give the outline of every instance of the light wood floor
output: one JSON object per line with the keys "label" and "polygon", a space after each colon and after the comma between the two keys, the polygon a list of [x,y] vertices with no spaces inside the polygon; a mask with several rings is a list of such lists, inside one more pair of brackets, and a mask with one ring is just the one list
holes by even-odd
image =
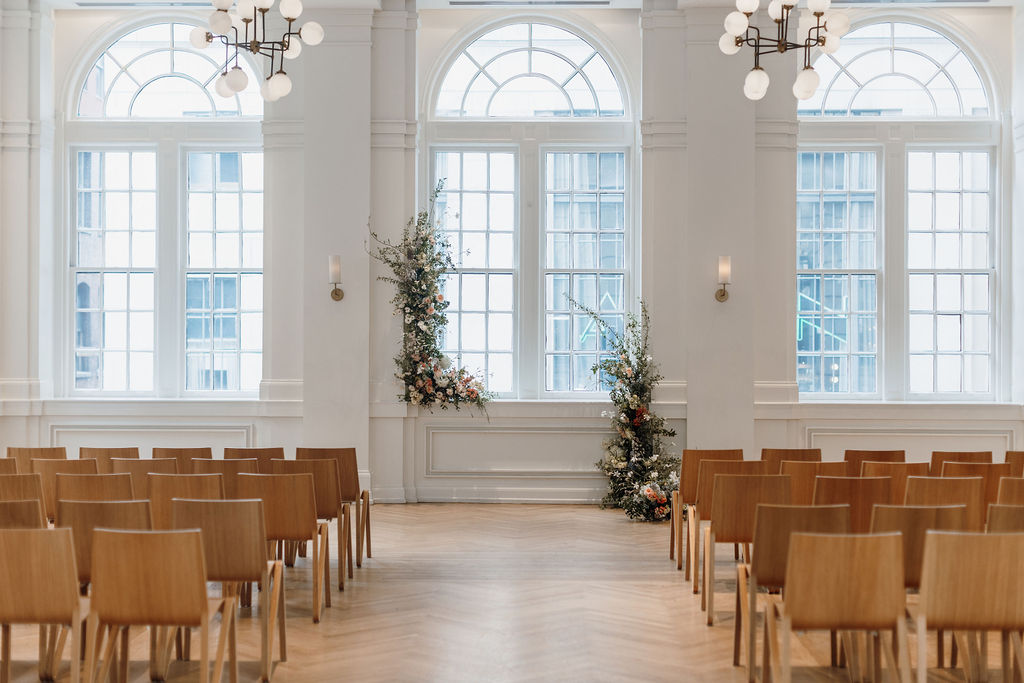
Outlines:
{"label": "light wood floor", "polygon": [[[733,616],[731,549],[720,545],[716,606],[719,618],[714,627],[707,627],[696,597],[668,557],[668,524],[630,523],[620,512],[588,506],[418,504],[373,506],[373,558],[366,561],[342,594],[337,591],[336,562],[332,562],[333,602],[318,626],[311,621],[308,559],[286,572],[289,660],[275,665],[274,683],[325,681],[683,681],[744,681],[743,669],[731,667]],[[796,681],[846,680],[845,671],[821,667],[828,659],[827,636],[801,635],[795,645]],[[240,680],[251,681],[258,677],[258,621],[243,609],[239,623]],[[37,628],[14,627],[15,681],[35,681]],[[132,639],[131,681],[147,681],[148,637],[142,629]],[[196,663],[174,662],[169,680],[198,680]],[[933,680],[962,680],[958,673],[934,671]],[[68,681],[66,661],[59,680]]]}

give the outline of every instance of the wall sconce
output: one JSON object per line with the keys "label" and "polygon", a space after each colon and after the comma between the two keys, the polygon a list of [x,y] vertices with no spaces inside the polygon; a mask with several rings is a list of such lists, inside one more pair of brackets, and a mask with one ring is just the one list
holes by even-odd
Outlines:
{"label": "wall sconce", "polygon": [[341,255],[329,255],[329,281],[333,288],[330,293],[331,297],[334,301],[341,301],[344,296],[343,290],[339,287],[341,276]]}
{"label": "wall sconce", "polygon": [[718,281],[720,288],[716,290],[715,297],[716,301],[720,302],[724,302],[728,300],[729,294],[726,287],[731,281],[731,256],[720,256],[718,260]]}

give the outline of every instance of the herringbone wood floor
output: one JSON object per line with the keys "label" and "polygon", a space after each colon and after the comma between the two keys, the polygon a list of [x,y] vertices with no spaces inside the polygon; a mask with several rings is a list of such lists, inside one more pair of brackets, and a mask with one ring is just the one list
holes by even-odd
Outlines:
{"label": "herringbone wood floor", "polygon": [[[716,626],[706,627],[699,602],[667,556],[668,525],[630,523],[618,512],[589,506],[527,505],[416,504],[373,507],[374,557],[366,561],[342,594],[336,590],[337,563],[332,561],[333,603],[318,626],[311,622],[309,561],[300,558],[296,567],[287,570],[289,661],[275,665],[274,683],[321,681],[745,681],[743,670],[731,667],[733,616],[731,549],[720,544]],[[796,681],[846,680],[846,672],[821,667],[828,659],[827,636],[802,634],[795,643]],[[239,621],[240,680],[251,681],[258,677],[259,625],[245,609]],[[35,681],[37,628],[15,626],[15,681]],[[141,628],[133,637],[131,681],[146,681],[147,637]],[[172,663],[171,681],[198,680],[196,663]],[[951,672],[934,672],[934,680],[962,680]],[[66,661],[59,678],[67,681]]]}

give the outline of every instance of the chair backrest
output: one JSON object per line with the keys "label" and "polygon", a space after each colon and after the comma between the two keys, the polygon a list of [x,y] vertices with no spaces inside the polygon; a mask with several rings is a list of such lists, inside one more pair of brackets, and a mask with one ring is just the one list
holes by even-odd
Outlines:
{"label": "chair backrest", "polygon": [[864,461],[883,462],[906,462],[906,455],[904,450],[871,450],[849,449],[844,451],[844,461],[848,463],[848,467],[846,476],[856,477],[861,475],[861,466]]}
{"label": "chair backrest", "polygon": [[966,531],[982,531],[984,527],[984,517],[985,513],[983,481],[981,477],[956,478],[950,477],[916,477],[912,476],[907,478],[907,487],[904,501],[904,505],[926,506],[967,505],[967,518]]}
{"label": "chair backrest", "polygon": [[1011,464],[1014,469],[1013,477],[1020,477],[1024,476],[1024,451],[1011,451],[1006,451],[1004,461]]}
{"label": "chair backrest", "polygon": [[919,613],[924,614],[929,629],[958,630],[1024,630],[1024,582],[1020,581],[1019,572],[1024,563],[1024,533],[974,533],[939,531],[929,531],[926,536],[920,593]]}
{"label": "chair backrest", "polygon": [[791,477],[791,502],[795,505],[804,505],[808,506],[813,504],[814,488],[817,477],[822,476],[845,476],[847,471],[847,464],[843,462],[834,462],[782,461],[781,466],[781,473]]}
{"label": "chair backrest", "polygon": [[99,474],[108,474],[113,473],[111,462],[111,458],[134,459],[140,459],[139,447],[115,447],[111,448],[91,447],[80,447],[79,454],[79,459],[95,459],[97,462],[97,469]]}
{"label": "chair backrest", "polygon": [[239,494],[245,499],[259,499],[263,500],[267,540],[304,540],[312,538],[316,534],[317,522],[315,492],[313,475],[308,473],[298,474],[240,474],[238,484]]}
{"label": "chair backrest", "polygon": [[930,476],[942,476],[944,462],[993,463],[993,456],[991,451],[932,451],[931,460]]}
{"label": "chair backrest", "polygon": [[31,459],[52,459],[67,460],[66,448],[62,446],[54,447],[13,447],[9,446],[7,449],[7,457],[12,458],[16,460],[19,473],[28,473],[32,471],[31,464]]}
{"label": "chair backrest", "polygon": [[1024,505],[1013,504],[1013,505],[996,504],[988,505],[988,513],[986,530],[989,532],[1020,532],[1024,531]]}
{"label": "chair backrest", "polygon": [[153,459],[125,459],[115,458],[111,460],[113,473],[129,473],[132,478],[134,495],[136,499],[149,499],[149,492],[148,475],[152,473],[167,474],[178,474],[178,462],[175,458]]}
{"label": "chair backrest", "polygon": [[206,574],[200,530],[174,531],[133,531],[96,529],[93,533],[91,608],[103,622],[113,625],[129,625],[134,624],[199,626],[207,608]]}
{"label": "chair backrest", "polygon": [[69,460],[37,459],[33,458],[31,462],[31,471],[41,475],[42,480],[44,513],[49,521],[54,518],[56,510],[56,474],[97,474],[97,465],[95,460]]}
{"label": "chair backrest", "polygon": [[283,447],[240,448],[224,447],[224,459],[251,459],[255,458],[258,462],[258,472],[266,474],[270,472],[270,461],[274,459],[285,459],[285,451]]}
{"label": "chair backrest", "polygon": [[871,533],[878,533],[898,531],[902,534],[904,565],[904,583],[907,588],[919,588],[926,530],[939,530],[962,531],[966,524],[966,505],[944,506],[920,506],[876,505],[872,516]]}
{"label": "chair backrest", "polygon": [[93,501],[128,501],[134,498],[132,478],[130,474],[70,474],[58,473],[56,477],[55,494],[57,501],[64,500]]}
{"label": "chair backrest", "polygon": [[893,630],[904,617],[906,601],[904,585],[903,552],[899,533],[867,535],[826,535],[798,532],[791,535],[786,578],[785,610],[794,630],[834,629],[839,630]]}
{"label": "chair backrest", "polygon": [[790,538],[793,532],[804,532],[826,534],[850,533],[850,506],[845,504],[824,506],[784,505],[769,505],[761,504],[756,507],[751,571],[758,586],[770,588],[784,588]]}
{"label": "chair backrest", "polygon": [[178,461],[178,474],[188,474],[192,473],[191,467],[193,459],[199,458],[206,459],[212,459],[212,448],[208,447],[188,447],[182,448],[154,447],[152,450],[152,459],[162,459],[173,458]]}
{"label": "chair backrest", "polygon": [[0,474],[18,474],[18,462],[16,459],[9,457],[2,457],[0,460]]}
{"label": "chair backrest", "polygon": [[197,500],[175,499],[172,503],[172,524],[175,529],[200,529],[202,534],[208,581],[227,582],[260,582],[267,567],[267,551],[265,521],[262,501],[257,499],[241,500]]}
{"label": "chair backrest", "polygon": [[999,504],[1012,505],[1024,505],[1024,478],[1014,477],[1005,477],[1000,480],[997,501]]}
{"label": "chair backrest", "polygon": [[144,500],[100,501],[58,500],[55,526],[70,528],[73,534],[79,581],[85,583],[91,580],[93,533],[96,528],[131,530],[151,530],[152,524],[149,501]]}
{"label": "chair backrest", "polygon": [[0,501],[0,529],[37,529],[46,528],[46,522],[43,515],[41,502],[37,499],[30,499],[26,500],[20,500]]}
{"label": "chair backrest", "polygon": [[980,463],[956,461],[947,461],[943,463],[941,477],[982,477],[983,483],[985,505],[996,503],[998,499],[999,488],[1002,478],[1012,477],[1013,464],[1004,463]]}
{"label": "chair backrest", "polygon": [[148,475],[149,485],[149,496],[154,530],[172,529],[172,513],[171,502],[173,498],[208,500],[224,500],[224,483],[222,474],[160,474],[152,473]]}
{"label": "chair backrest", "polygon": [[0,529],[0,583],[4,588],[0,593],[0,623],[43,623],[69,624],[79,605],[79,589],[71,531],[64,529]]}
{"label": "chair backrest", "polygon": [[930,467],[928,462],[887,462],[863,461],[861,465],[860,477],[890,477],[892,481],[892,503],[898,505],[903,503],[905,495],[907,476],[928,476]]}
{"label": "chair backrest", "polygon": [[42,476],[37,473],[24,473],[22,474],[0,475],[0,501],[21,500],[32,499],[39,500],[41,505],[43,504],[43,497]]}
{"label": "chair backrest", "polygon": [[743,449],[684,449],[680,466],[680,480],[679,487],[680,499],[683,504],[694,504],[697,499],[697,491],[700,463],[705,460],[743,461]]}
{"label": "chair backrest", "polygon": [[259,472],[257,459],[193,459],[192,464],[192,473],[197,474],[220,474],[224,477],[225,499],[237,499],[237,475],[241,473],[255,473]]}
{"label": "chair backrest", "polygon": [[850,504],[851,510],[851,532],[857,534],[867,533],[870,528],[873,507],[877,504],[891,504],[891,480],[887,477],[864,478],[860,477],[818,477],[815,484],[814,505]]}
{"label": "chair backrest", "polygon": [[[712,500],[711,527],[717,542],[746,543],[753,542],[756,510],[759,504],[786,505],[790,504],[790,479],[788,475],[767,474],[761,475],[741,475],[719,474],[714,477]],[[771,467],[771,463],[766,463],[766,467]]]}
{"label": "chair backrest", "polygon": [[822,458],[820,448],[788,448],[784,449],[766,448],[762,448],[761,455],[761,460],[769,464],[767,474],[781,474],[781,463],[784,461],[799,461],[820,462]]}
{"label": "chair backrest", "polygon": [[321,459],[332,458],[336,460],[342,502],[354,502],[359,500],[361,491],[359,483],[356,449],[352,447],[340,448],[314,448],[298,447],[296,451],[296,460]]}
{"label": "chair backrest", "polygon": [[319,519],[336,519],[342,501],[337,472],[337,461],[331,457],[326,459],[273,460],[271,464],[271,474],[291,474],[308,473],[313,475],[317,513]]}
{"label": "chair backrest", "polygon": [[699,465],[698,483],[696,503],[697,520],[710,520],[713,507],[714,479],[717,474],[734,474],[761,475],[767,472],[767,464],[761,461],[703,459]]}

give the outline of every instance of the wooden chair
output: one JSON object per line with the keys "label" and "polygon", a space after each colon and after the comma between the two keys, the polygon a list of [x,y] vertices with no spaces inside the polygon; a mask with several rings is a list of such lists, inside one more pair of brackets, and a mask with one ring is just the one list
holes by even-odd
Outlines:
{"label": "wooden chair", "polygon": [[948,477],[916,477],[912,476],[907,478],[907,487],[904,505],[926,506],[966,505],[967,511],[966,530],[981,532],[984,528],[984,517],[985,513],[983,481],[981,477],[958,478]]}
{"label": "wooden chair", "polygon": [[131,474],[68,474],[58,473],[56,477],[55,492],[56,501],[65,500],[90,501],[130,501],[134,498]]}
{"label": "wooden chair", "polygon": [[35,498],[28,500],[20,500],[0,501],[0,529],[45,529],[47,525],[43,515],[41,502]]}
{"label": "wooden chair", "polygon": [[[355,508],[356,517],[355,536],[356,566],[361,567],[363,556],[372,557],[370,516],[371,502],[369,490],[362,490],[360,486],[356,449],[351,447],[341,448],[316,448],[298,447],[296,451],[296,460],[334,458],[337,463],[341,494],[341,502],[349,504]],[[350,539],[345,546],[350,547]]]}
{"label": "wooden chair", "polygon": [[300,542],[311,541],[313,582],[312,601],[313,622],[319,624],[322,600],[329,608],[331,604],[330,587],[324,579],[328,560],[328,524],[317,521],[314,476],[303,472],[302,474],[239,474],[238,493],[245,499],[259,499],[263,501],[266,524],[266,541],[277,541],[280,555],[284,543],[290,541]]}
{"label": "wooden chair", "polygon": [[992,451],[933,451],[931,458],[930,476],[936,477],[942,476],[943,466],[945,462],[993,463]]}
{"label": "wooden chair", "polygon": [[162,459],[127,459],[115,458],[111,460],[113,473],[126,473],[131,475],[135,499],[149,499],[148,475],[152,473],[165,474],[178,474],[178,461],[172,458]]}
{"label": "wooden chair", "polygon": [[761,460],[768,463],[768,474],[781,474],[781,462],[788,461],[821,462],[822,457],[820,448],[794,448],[784,449],[762,448],[761,455]]}
{"label": "wooden chair", "polygon": [[152,628],[151,645],[155,644],[150,659],[150,679],[166,680],[170,662],[171,647],[177,627],[201,628],[200,682],[210,683],[209,635],[211,618],[219,613],[221,617],[213,675],[213,681],[221,681],[226,644],[232,682],[237,681],[235,606],[238,599],[234,596],[208,599],[202,537],[200,531],[125,531],[98,529],[93,532],[92,578],[92,608],[88,621],[87,670],[92,677],[98,668],[97,655],[106,641],[99,681],[107,680],[112,654],[119,635],[121,642],[121,679],[126,681],[130,625],[144,625]]}
{"label": "wooden chair", "polygon": [[[711,520],[704,533],[704,555],[705,559],[702,603],[707,612],[707,625],[714,625],[715,543],[744,544],[747,548],[746,557],[749,561],[749,545],[754,539],[755,514],[758,504],[788,505],[790,501],[790,478],[786,475],[769,474],[759,475],[739,475],[719,474],[714,477],[713,486]],[[765,462],[765,469],[773,468],[772,462]]]}
{"label": "wooden chair", "polygon": [[1004,462],[1009,463],[1014,467],[1014,477],[1020,477],[1024,476],[1024,451],[1018,450],[1013,451],[1009,450],[1005,453]]}
{"label": "wooden chair", "polygon": [[989,532],[1004,533],[1009,532],[1024,532],[1024,505],[1012,505],[994,504],[988,506],[988,514],[986,530]]}
{"label": "wooden chair", "polygon": [[1024,650],[1020,635],[1024,628],[1024,587],[1019,579],[1020,566],[1024,566],[1024,533],[976,533],[928,531],[926,535],[917,620],[918,659],[917,680],[921,683],[926,681],[927,629],[952,630],[963,656],[963,666],[969,680],[987,680],[987,634],[982,632],[979,644],[978,632],[997,631],[1001,632],[1003,681],[1017,680],[1016,674],[1024,675]]}
{"label": "wooden chair", "polygon": [[92,561],[93,531],[98,528],[126,530],[151,530],[152,524],[149,502],[145,500],[95,501],[71,500],[58,500],[55,527],[70,528],[73,537],[78,574],[78,581],[84,586],[91,581]]}
{"label": "wooden chair", "polygon": [[18,474],[18,461],[13,458],[5,457],[0,459],[0,475]]}
{"label": "wooden chair", "polygon": [[849,449],[844,452],[844,461],[848,463],[848,470],[846,476],[854,477],[861,476],[861,469],[863,461],[882,462],[906,462],[905,450],[865,450]]}
{"label": "wooden chair", "polygon": [[[791,534],[785,584],[785,607],[776,602],[769,603],[766,615],[766,633],[763,664],[766,676],[777,683],[791,683],[790,644],[793,631],[828,630],[842,631],[852,680],[861,680],[852,631],[868,632],[871,643],[884,654],[891,677],[909,683],[911,679],[905,610],[904,572],[901,539],[898,533],[871,535],[822,535],[802,533]],[[783,634],[781,645],[778,636],[779,629]]]}
{"label": "wooden chair", "polygon": [[677,491],[672,492],[670,526],[670,559],[676,558],[677,570],[683,570],[685,561],[684,579],[689,581],[691,572],[691,560],[692,548],[688,542],[685,547],[685,559],[683,547],[683,507],[687,508],[687,518],[692,514],[691,508],[695,505],[700,462],[704,459],[738,461],[743,460],[743,449],[712,450],[708,449],[684,449],[681,461],[679,487]]}
{"label": "wooden chair", "polygon": [[163,530],[172,529],[172,511],[171,502],[173,498],[205,500],[224,500],[224,485],[223,476],[219,474],[160,474],[152,473],[148,475],[149,496],[154,530]]}
{"label": "wooden chair", "polygon": [[[352,549],[350,541],[351,521],[350,503],[341,501],[341,493],[337,473],[337,461],[332,458],[316,460],[272,460],[271,467],[271,474],[295,474],[308,473],[313,476],[318,519],[328,522],[337,518],[339,590],[344,590],[345,575],[347,566],[349,578],[353,577],[352,560]],[[325,581],[330,584],[330,567],[328,558],[325,569]],[[293,558],[285,564],[294,564]],[[291,552],[295,551],[294,545]]]}
{"label": "wooden chair", "polygon": [[983,478],[984,503],[986,511],[988,505],[997,502],[1000,484],[1002,479],[1012,477],[1013,465],[1008,463],[980,463],[956,461],[945,461],[942,467],[941,477],[979,477]]}
{"label": "wooden chair", "polygon": [[70,680],[74,683],[80,682],[81,660],[82,623],[90,608],[88,598],[80,596],[71,531],[61,529],[5,529],[0,532],[0,585],[4,586],[0,596],[0,680],[10,681],[11,643],[11,624],[40,624],[39,663],[39,680],[55,680],[59,661],[68,633],[70,633]]}
{"label": "wooden chair", "polygon": [[907,476],[928,476],[930,465],[926,462],[885,462],[863,461],[861,467],[860,477],[889,477],[892,481],[892,504],[899,505],[904,502]]}
{"label": "wooden chair", "polygon": [[212,448],[208,447],[192,447],[180,448],[154,447],[152,450],[152,459],[165,459],[172,458],[178,460],[178,474],[191,474],[192,460],[197,458],[206,459],[212,459]]}
{"label": "wooden chair", "polygon": [[47,519],[52,521],[56,513],[56,474],[96,474],[97,470],[96,460],[69,460],[37,459],[33,458],[31,462],[31,471],[40,475],[42,479],[44,513]]}
{"label": "wooden chair", "polygon": [[197,474],[221,474],[224,479],[225,499],[237,499],[237,476],[241,473],[258,473],[258,460],[254,459],[193,459],[192,464],[192,473]]}
{"label": "wooden chair", "polygon": [[741,642],[747,642],[747,660],[748,682],[756,681],[756,615],[760,613],[759,601],[764,605],[773,600],[778,599],[778,595],[759,594],[759,589],[780,591],[785,588],[786,567],[790,537],[793,532],[827,533],[832,534],[848,533],[850,529],[850,505],[816,506],[759,504],[756,509],[755,515],[753,549],[749,564],[737,565],[737,610],[734,625],[734,667],[739,665]]}
{"label": "wooden chair", "polygon": [[279,629],[280,661],[287,661],[286,650],[285,598],[283,590],[283,570],[281,562],[267,559],[267,551],[265,521],[262,500],[248,500],[202,501],[177,499],[172,502],[173,527],[177,529],[200,529],[202,533],[208,581],[224,583],[224,594],[236,595],[245,590],[243,585],[258,582],[262,587],[259,610],[261,621],[261,679],[268,682],[271,676],[273,643],[275,624]]}
{"label": "wooden chair", "polygon": [[791,477],[791,504],[809,506],[813,504],[814,488],[817,477],[822,476],[845,476],[847,471],[847,464],[843,462],[834,462],[782,461],[781,466],[781,473]]}
{"label": "wooden chair", "polygon": [[285,451],[283,447],[241,448],[226,447],[224,450],[224,459],[251,459],[255,458],[258,462],[258,472],[265,474],[271,473],[271,468],[270,461],[276,459],[285,459]]}
{"label": "wooden chair", "polygon": [[97,469],[99,474],[109,474],[113,473],[111,461],[113,458],[130,459],[140,459],[139,447],[117,447],[111,448],[89,447],[80,447],[79,454],[79,459],[95,459],[97,462]]}
{"label": "wooden chair", "polygon": [[29,474],[0,475],[0,501],[37,500],[43,505],[43,488],[41,475],[34,473]]}
{"label": "wooden chair", "polygon": [[850,504],[851,510],[851,531],[856,534],[867,533],[870,529],[873,506],[877,504],[891,504],[891,480],[887,477],[862,478],[858,477],[817,477],[814,496],[814,505]]}
{"label": "wooden chair", "polygon": [[52,459],[67,460],[66,448],[62,446],[54,447],[8,447],[7,449],[7,457],[16,460],[18,473],[28,473],[32,471],[31,464],[31,459]]}
{"label": "wooden chair", "polygon": [[1011,505],[1024,505],[1024,478],[1012,477],[1004,477],[1000,481],[997,499],[998,504]]}

